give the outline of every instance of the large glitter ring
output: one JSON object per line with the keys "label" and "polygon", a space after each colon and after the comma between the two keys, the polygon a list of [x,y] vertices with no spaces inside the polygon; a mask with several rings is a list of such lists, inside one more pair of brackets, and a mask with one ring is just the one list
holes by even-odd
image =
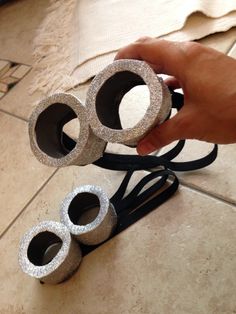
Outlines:
{"label": "large glitter ring", "polygon": [[107,195],[100,187],[91,185],[87,185],[75,188],[72,192],[68,194],[62,203],[60,212],[61,218],[61,222],[65,224],[73,236],[80,242],[87,245],[95,245],[103,242],[109,238],[117,223],[117,217],[116,212]]}
{"label": "large glitter ring", "polygon": [[27,274],[38,279],[42,282],[46,283],[55,284],[59,283],[67,279],[75,272],[79,265],[82,257],[80,248],[78,244],[71,236],[68,229],[62,223],[51,221],[44,221],[30,229],[23,237],[20,244],[19,257],[19,263],[23,271]]}
{"label": "large glitter ring", "polygon": [[[39,161],[49,166],[58,167],[72,165],[86,165],[91,163],[98,159],[102,156],[106,146],[106,142],[94,135],[90,127],[85,108],[81,103],[79,99],[70,94],[63,93],[59,93],[48,97],[41,101],[31,115],[29,122],[29,134],[31,147],[33,152]],[[78,118],[80,125],[80,129],[78,137],[74,143],[63,131],[63,126],[74,118]]]}
{"label": "large glitter ring", "polygon": [[[139,140],[145,136],[154,126],[163,122],[168,115],[171,109],[171,96],[167,87],[161,78],[159,78],[150,66],[146,62],[126,59],[127,60],[118,60],[109,65],[96,76],[91,83],[88,92],[86,100],[86,106],[91,127],[96,135],[108,142],[115,142],[125,144],[131,146],[136,146]],[[150,103],[143,118],[132,128],[122,129],[119,114],[119,105],[124,95],[135,86],[146,84],[149,89],[150,95]]]}

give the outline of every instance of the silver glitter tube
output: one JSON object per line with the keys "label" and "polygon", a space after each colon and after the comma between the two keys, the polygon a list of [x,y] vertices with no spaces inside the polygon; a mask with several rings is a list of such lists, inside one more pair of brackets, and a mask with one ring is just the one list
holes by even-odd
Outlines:
{"label": "silver glitter tube", "polygon": [[[54,167],[59,167],[71,165],[84,165],[89,164],[100,158],[102,156],[106,146],[106,142],[94,135],[90,127],[85,108],[81,103],[79,99],[70,94],[62,93],[58,93],[43,99],[38,105],[31,115],[29,122],[29,133],[31,149],[38,160],[44,164]],[[70,121],[77,118],[80,125],[80,129],[78,137],[73,142],[63,131],[63,126]]]}
{"label": "silver glitter tube", "polygon": [[72,192],[68,194],[62,203],[60,213],[62,223],[66,225],[73,236],[80,242],[87,245],[95,245],[103,242],[109,238],[117,223],[117,216],[114,208],[105,192],[100,187],[91,185],[87,185],[75,188]]}
{"label": "silver glitter tube", "polygon": [[[118,60],[109,65],[96,76],[91,83],[88,92],[86,102],[86,108],[88,113],[90,124],[95,134],[106,141],[120,143],[130,146],[136,146],[139,140],[145,136],[154,126],[163,122],[169,114],[171,107],[171,96],[167,87],[164,83],[162,79],[158,77],[151,67],[146,62],[127,59],[125,60]],[[119,114],[119,105],[124,95],[135,86],[147,84],[150,94],[150,102],[145,114],[141,120],[133,128],[122,129]]]}
{"label": "silver glitter tube", "polygon": [[38,279],[43,283],[56,284],[62,282],[70,277],[76,270],[79,266],[82,257],[79,245],[71,236],[68,229],[62,223],[51,221],[44,221],[30,229],[23,237],[20,244],[19,255],[19,263],[23,271],[27,274]]}

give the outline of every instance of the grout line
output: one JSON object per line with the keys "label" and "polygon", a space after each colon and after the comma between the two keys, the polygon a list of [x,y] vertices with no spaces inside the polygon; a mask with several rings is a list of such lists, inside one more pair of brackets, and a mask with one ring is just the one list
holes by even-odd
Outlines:
{"label": "grout line", "polygon": [[195,186],[189,185],[189,184],[184,182],[179,178],[178,177],[180,184],[181,185],[190,189],[191,190],[198,192],[200,192],[199,193],[214,199],[222,202],[228,205],[236,207],[236,206],[235,202],[228,200],[224,199],[221,197],[217,195],[201,189]]}
{"label": "grout line", "polygon": [[16,118],[28,123],[28,120],[19,116],[16,115],[12,113],[8,112],[5,110],[0,108],[0,112],[4,113],[5,114],[9,115]]}
{"label": "grout line", "polygon": [[8,230],[9,230],[19,217],[25,210],[30,204],[38,195],[43,189],[52,178],[57,172],[59,169],[58,167],[50,176],[42,185],[38,190],[31,198],[26,204],[23,208],[18,214],[4,230],[0,235],[0,240],[4,235]]}
{"label": "grout line", "polygon": [[[181,186],[186,187],[193,191],[198,192],[200,192],[199,193],[214,199],[222,202],[226,204],[231,206],[236,207],[236,203],[233,201],[228,200],[224,199],[221,197],[217,195],[197,187],[197,186],[186,183],[177,175],[177,177],[179,181],[180,185],[183,185]],[[148,169],[147,172],[150,172]]]}

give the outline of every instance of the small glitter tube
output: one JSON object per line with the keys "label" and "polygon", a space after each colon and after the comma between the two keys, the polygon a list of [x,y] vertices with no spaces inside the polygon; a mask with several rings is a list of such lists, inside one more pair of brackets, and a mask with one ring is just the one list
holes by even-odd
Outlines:
{"label": "small glitter tube", "polygon": [[[158,77],[151,67],[147,63],[142,61],[126,59],[127,60],[119,60],[115,61],[109,65],[96,76],[91,83],[88,92],[86,100],[86,108],[88,113],[90,124],[95,134],[106,141],[120,143],[133,147],[137,146],[138,141],[144,137],[154,126],[163,122],[168,115],[171,109],[171,96],[169,91],[162,79]],[[150,103],[143,118],[132,128],[122,129],[119,113],[119,105],[124,95],[135,86],[147,84],[150,94]]]}
{"label": "small glitter tube", "polygon": [[[38,160],[46,165],[54,167],[59,167],[71,165],[86,165],[91,163],[98,159],[102,156],[106,146],[106,142],[94,135],[90,127],[85,108],[81,103],[79,99],[70,94],[62,93],[57,93],[42,100],[33,112],[29,121],[29,133],[31,149]],[[77,139],[73,140],[63,132],[63,126],[70,121],[77,118],[80,125],[80,130]]]}
{"label": "small glitter tube", "polygon": [[78,268],[82,258],[80,247],[76,241],[72,238],[68,229],[62,223],[51,221],[44,221],[30,229],[23,237],[20,244],[19,255],[19,263],[23,271],[27,274],[40,280],[42,283],[57,284],[62,282],[69,278]]}
{"label": "small glitter tube", "polygon": [[80,242],[87,245],[95,245],[103,242],[109,238],[115,228],[117,221],[117,217],[116,212],[107,195],[100,187],[91,185],[84,185],[76,188],[66,196],[62,203],[60,213],[62,223],[65,224],[73,236]]}

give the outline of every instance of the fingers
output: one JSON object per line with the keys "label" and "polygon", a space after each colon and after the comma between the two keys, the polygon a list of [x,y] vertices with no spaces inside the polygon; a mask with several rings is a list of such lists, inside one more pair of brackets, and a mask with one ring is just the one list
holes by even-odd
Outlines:
{"label": "fingers", "polygon": [[134,42],[140,42],[141,43],[146,42],[153,39],[153,38],[148,36],[145,36],[141,37]]}
{"label": "fingers", "polygon": [[172,77],[168,77],[168,78],[164,80],[166,81],[164,81],[166,85],[174,90],[175,89],[181,88],[181,84],[180,83],[176,78]]}
{"label": "fingers", "polygon": [[118,52],[115,59],[134,59],[143,60],[149,63],[154,69],[158,73],[163,73],[175,76],[177,78],[179,78],[181,73],[183,73],[183,68],[185,68],[185,60],[183,50],[181,47],[182,43],[169,41],[165,40],[160,40],[144,37],[133,43],[125,47]]}
{"label": "fingers", "polygon": [[193,134],[191,128],[192,127],[188,127],[191,123],[192,120],[179,112],[177,115],[158,126],[153,129],[146,137],[139,142],[137,148],[137,152],[141,155],[146,155],[162,147],[167,145],[176,140],[191,138],[193,138]]}

